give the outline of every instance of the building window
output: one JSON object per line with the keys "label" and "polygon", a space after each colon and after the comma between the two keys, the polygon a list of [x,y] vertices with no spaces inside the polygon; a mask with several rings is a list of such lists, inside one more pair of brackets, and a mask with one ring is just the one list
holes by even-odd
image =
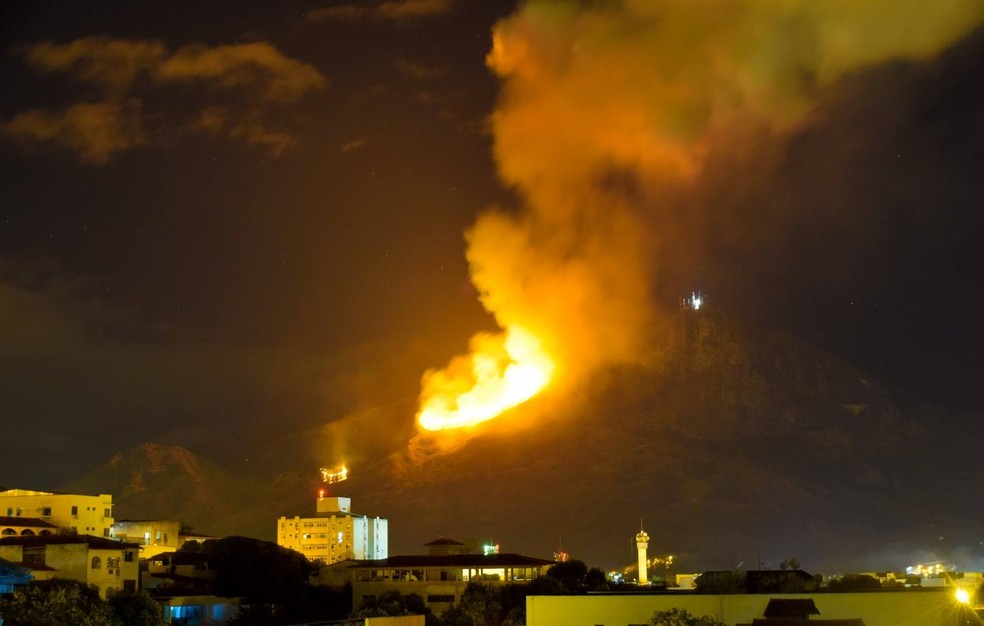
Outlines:
{"label": "building window", "polygon": [[20,517],[23,513],[23,509],[22,507],[18,507],[16,511],[16,516]]}
{"label": "building window", "polygon": [[104,517],[111,517],[111,509],[107,508],[105,509],[104,510]]}
{"label": "building window", "polygon": [[73,518],[77,518],[78,516],[78,506],[74,504],[71,508],[71,514]]}
{"label": "building window", "polygon": [[94,556],[91,560],[91,568],[94,569],[100,569],[101,567],[101,561],[100,557],[96,556]]}
{"label": "building window", "polygon": [[132,562],[133,560],[134,553],[131,551],[126,551],[124,554],[124,558],[125,562]]}
{"label": "building window", "polygon": [[51,507],[43,507],[42,510],[42,517],[50,517],[52,513],[51,511]]}
{"label": "building window", "polygon": [[13,509],[12,507],[8,507],[7,510],[7,515],[8,517],[13,516]]}

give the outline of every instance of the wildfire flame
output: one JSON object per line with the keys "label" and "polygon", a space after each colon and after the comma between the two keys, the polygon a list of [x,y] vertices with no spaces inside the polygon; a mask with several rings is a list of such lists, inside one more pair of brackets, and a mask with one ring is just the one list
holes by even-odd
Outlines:
{"label": "wildfire flame", "polygon": [[336,468],[320,468],[320,471],[323,482],[327,484],[334,484],[346,480],[348,477],[348,469],[344,465]]}
{"label": "wildfire flame", "polygon": [[472,354],[455,358],[444,370],[427,372],[424,377],[420,406],[417,419],[422,429],[434,431],[472,426],[491,419],[528,400],[542,390],[550,382],[555,366],[553,359],[543,349],[542,343],[535,335],[520,327],[513,326],[499,335],[479,334],[472,339]]}

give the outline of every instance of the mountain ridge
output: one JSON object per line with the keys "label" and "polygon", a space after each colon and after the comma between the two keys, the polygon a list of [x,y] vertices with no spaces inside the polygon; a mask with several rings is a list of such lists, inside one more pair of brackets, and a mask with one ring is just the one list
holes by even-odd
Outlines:
{"label": "mountain ridge", "polygon": [[[650,551],[680,554],[680,567],[725,568],[740,562],[778,562],[795,554],[806,567],[889,567],[897,563],[867,563],[870,558],[889,560],[933,550],[954,552],[972,533],[976,511],[948,477],[969,445],[945,427],[955,417],[937,409],[913,408],[875,377],[791,335],[753,328],[714,310],[682,311],[663,330],[652,357],[644,364],[610,368],[560,401],[546,395],[462,436],[416,434],[404,445],[379,443],[347,481],[331,488],[353,498],[354,512],[390,518],[390,553],[413,553],[435,535],[500,538],[504,550],[549,556],[560,542],[574,557],[608,567],[631,561],[630,541],[642,516],[652,537]],[[119,455],[75,485],[115,489],[118,514],[166,515],[170,509],[200,522],[204,531],[272,537],[277,516],[314,513],[314,468],[301,467],[325,441],[339,439],[339,423],[318,432],[293,433],[268,448],[306,450],[289,460],[271,451],[265,466],[277,470],[236,477],[187,450],[142,446],[130,457]],[[379,414],[357,423],[349,447],[373,437],[373,427],[404,433],[406,416]],[[911,463],[925,447],[952,446],[956,457],[930,468]],[[939,503],[950,516],[940,516],[932,503]]]}

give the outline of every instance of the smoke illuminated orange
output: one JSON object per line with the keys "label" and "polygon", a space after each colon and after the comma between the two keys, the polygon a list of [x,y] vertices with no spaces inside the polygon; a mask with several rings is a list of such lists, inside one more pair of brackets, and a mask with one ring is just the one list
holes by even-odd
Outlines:
{"label": "smoke illuminated orange", "polygon": [[515,326],[498,335],[481,334],[472,339],[472,354],[455,358],[444,370],[428,372],[424,377],[420,408],[417,419],[421,428],[432,431],[472,426],[491,419],[528,400],[547,386],[553,374],[554,362],[544,350],[541,341],[530,332]]}

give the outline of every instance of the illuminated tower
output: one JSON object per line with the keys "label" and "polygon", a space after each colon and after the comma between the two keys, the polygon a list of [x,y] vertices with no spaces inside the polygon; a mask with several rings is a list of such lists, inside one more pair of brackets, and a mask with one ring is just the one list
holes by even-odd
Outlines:
{"label": "illuminated tower", "polygon": [[649,536],[644,530],[640,529],[640,531],[636,536],[636,544],[638,551],[638,584],[643,585],[648,584],[647,567],[647,551]]}

